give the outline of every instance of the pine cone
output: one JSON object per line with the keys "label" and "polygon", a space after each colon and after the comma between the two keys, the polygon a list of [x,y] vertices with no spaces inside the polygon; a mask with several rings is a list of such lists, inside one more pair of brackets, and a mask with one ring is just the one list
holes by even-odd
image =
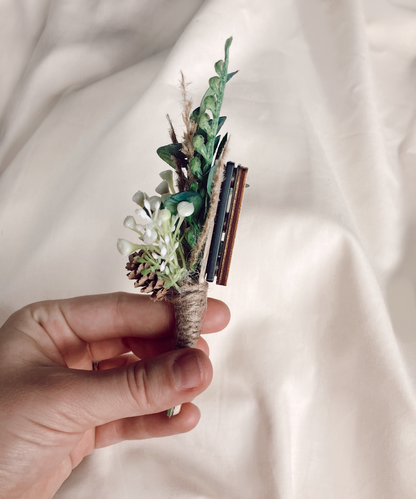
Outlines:
{"label": "pine cone", "polygon": [[126,276],[131,280],[137,280],[134,284],[134,288],[141,288],[141,293],[152,293],[151,298],[156,301],[161,300],[168,291],[165,285],[165,281],[159,280],[156,274],[152,272],[146,275],[141,274],[142,270],[148,269],[151,265],[137,262],[137,258],[141,257],[144,252],[141,250],[133,253],[129,257],[129,261],[126,265],[126,269],[130,271]]}

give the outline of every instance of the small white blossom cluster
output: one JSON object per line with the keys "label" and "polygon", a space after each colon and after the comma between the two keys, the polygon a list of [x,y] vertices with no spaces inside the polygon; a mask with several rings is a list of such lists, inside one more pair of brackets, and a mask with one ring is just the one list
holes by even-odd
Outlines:
{"label": "small white blossom cluster", "polygon": [[175,193],[173,182],[172,171],[164,171],[160,175],[163,180],[156,190],[160,196],[149,197],[146,193],[139,191],[133,196],[133,201],[139,206],[135,211],[136,217],[126,216],[123,225],[139,235],[139,243],[135,244],[124,239],[118,239],[117,248],[122,255],[127,256],[138,250],[143,250],[141,261],[150,265],[149,271],[156,273],[159,279],[163,280],[167,287],[174,286],[183,276],[185,272],[185,259],[180,240],[181,236],[180,228],[184,219],[192,214],[194,210],[193,204],[185,201],[180,202],[177,206],[177,215],[172,215],[168,209],[161,208],[163,202],[170,196]]}

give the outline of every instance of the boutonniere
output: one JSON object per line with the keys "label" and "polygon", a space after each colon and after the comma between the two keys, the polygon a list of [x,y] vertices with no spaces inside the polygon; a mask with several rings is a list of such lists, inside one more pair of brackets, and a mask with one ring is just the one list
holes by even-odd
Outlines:
{"label": "boutonniere", "polygon": [[247,169],[230,162],[225,164],[224,159],[229,142],[228,133],[221,137],[220,132],[226,119],[220,114],[226,85],[237,72],[228,72],[229,53],[232,37],[225,42],[225,56],[215,64],[216,75],[209,79],[209,86],[202,99],[199,107],[193,109],[183,74],[181,81],[184,129],[183,138],[179,140],[168,114],[170,143],[157,149],[157,154],[170,168],[160,173],[161,181],[155,190],[157,195],[149,196],[140,190],[132,197],[136,205],[135,216],[126,216],[123,225],[136,233],[136,242],[119,239],[117,245],[119,251],[129,258],[126,268],[128,277],[141,292],[150,294],[153,300],[166,300],[173,304],[175,315],[175,348],[194,347],[198,340],[207,300],[208,281],[226,285],[230,262],[247,173]]}

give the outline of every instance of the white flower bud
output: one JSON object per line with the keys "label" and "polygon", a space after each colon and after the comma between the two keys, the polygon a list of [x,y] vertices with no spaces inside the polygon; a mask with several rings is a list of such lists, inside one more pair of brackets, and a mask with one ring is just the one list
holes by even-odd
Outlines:
{"label": "white flower bud", "polygon": [[125,256],[128,256],[138,249],[140,248],[140,246],[132,243],[124,239],[118,239],[117,244],[117,248],[120,253]]}
{"label": "white flower bud", "polygon": [[171,170],[166,170],[162,172],[159,175],[162,179],[168,183],[169,188],[173,195],[175,192],[173,181],[173,171]]}
{"label": "white flower bud", "polygon": [[144,200],[148,198],[148,195],[145,193],[141,191],[137,191],[133,196],[132,200],[137,204],[142,207],[144,206]]}
{"label": "white flower bud", "polygon": [[152,211],[156,211],[159,209],[161,204],[161,200],[159,196],[153,196],[149,198],[148,201],[150,204],[150,208]]}
{"label": "white flower bud", "polygon": [[167,181],[165,180],[164,180],[156,187],[155,191],[159,194],[161,195],[165,194],[169,194],[169,186]]}
{"label": "white flower bud", "polygon": [[151,207],[150,203],[148,199],[145,199],[144,202],[144,208],[148,210],[149,212],[151,211]]}
{"label": "white flower bud", "polygon": [[167,170],[160,172],[159,175],[162,179],[167,181],[168,182],[172,181],[173,179],[173,171],[171,170]]}
{"label": "white flower bud", "polygon": [[161,209],[158,215],[158,220],[161,220],[162,222],[166,222],[170,220],[171,216],[171,214],[169,210],[167,209]]}
{"label": "white flower bud", "polygon": [[151,221],[151,219],[147,214],[143,208],[138,208],[140,209],[135,210],[136,215],[137,213],[138,219],[138,223],[141,225],[146,225],[150,223]]}
{"label": "white flower bud", "polygon": [[190,216],[194,211],[194,205],[191,203],[185,201],[181,201],[183,202],[178,203],[177,208],[178,214],[182,217],[184,218]]}
{"label": "white flower bud", "polygon": [[126,228],[128,228],[132,230],[136,230],[136,222],[133,216],[127,216],[124,221],[123,224]]}
{"label": "white flower bud", "polygon": [[147,227],[146,232],[143,237],[143,240],[146,245],[150,245],[154,243],[156,241],[157,237],[157,233],[154,229],[148,228]]}

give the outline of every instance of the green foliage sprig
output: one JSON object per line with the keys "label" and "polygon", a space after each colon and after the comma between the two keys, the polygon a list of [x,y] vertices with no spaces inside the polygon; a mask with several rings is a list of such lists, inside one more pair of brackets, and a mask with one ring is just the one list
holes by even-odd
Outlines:
{"label": "green foliage sprig", "polygon": [[[228,139],[228,133],[221,139],[219,133],[226,120],[226,116],[221,116],[221,110],[226,84],[237,72],[228,73],[229,49],[232,42],[232,36],[225,42],[225,59],[217,61],[215,65],[216,76],[209,78],[209,87],[202,98],[200,106],[193,110],[189,117],[190,122],[194,125],[194,132],[187,139],[188,143],[192,139],[192,147],[183,143],[172,143],[157,149],[157,154],[169,165],[174,168],[179,177],[183,177],[184,190],[172,196],[164,202],[164,207],[168,208],[172,214],[176,214],[175,207],[180,202],[185,200],[192,203],[195,209],[194,214],[187,220],[190,226],[186,233],[186,240],[190,249],[195,246],[208,212],[213,180],[217,163],[223,151]],[[193,155],[188,153],[193,150]]]}

